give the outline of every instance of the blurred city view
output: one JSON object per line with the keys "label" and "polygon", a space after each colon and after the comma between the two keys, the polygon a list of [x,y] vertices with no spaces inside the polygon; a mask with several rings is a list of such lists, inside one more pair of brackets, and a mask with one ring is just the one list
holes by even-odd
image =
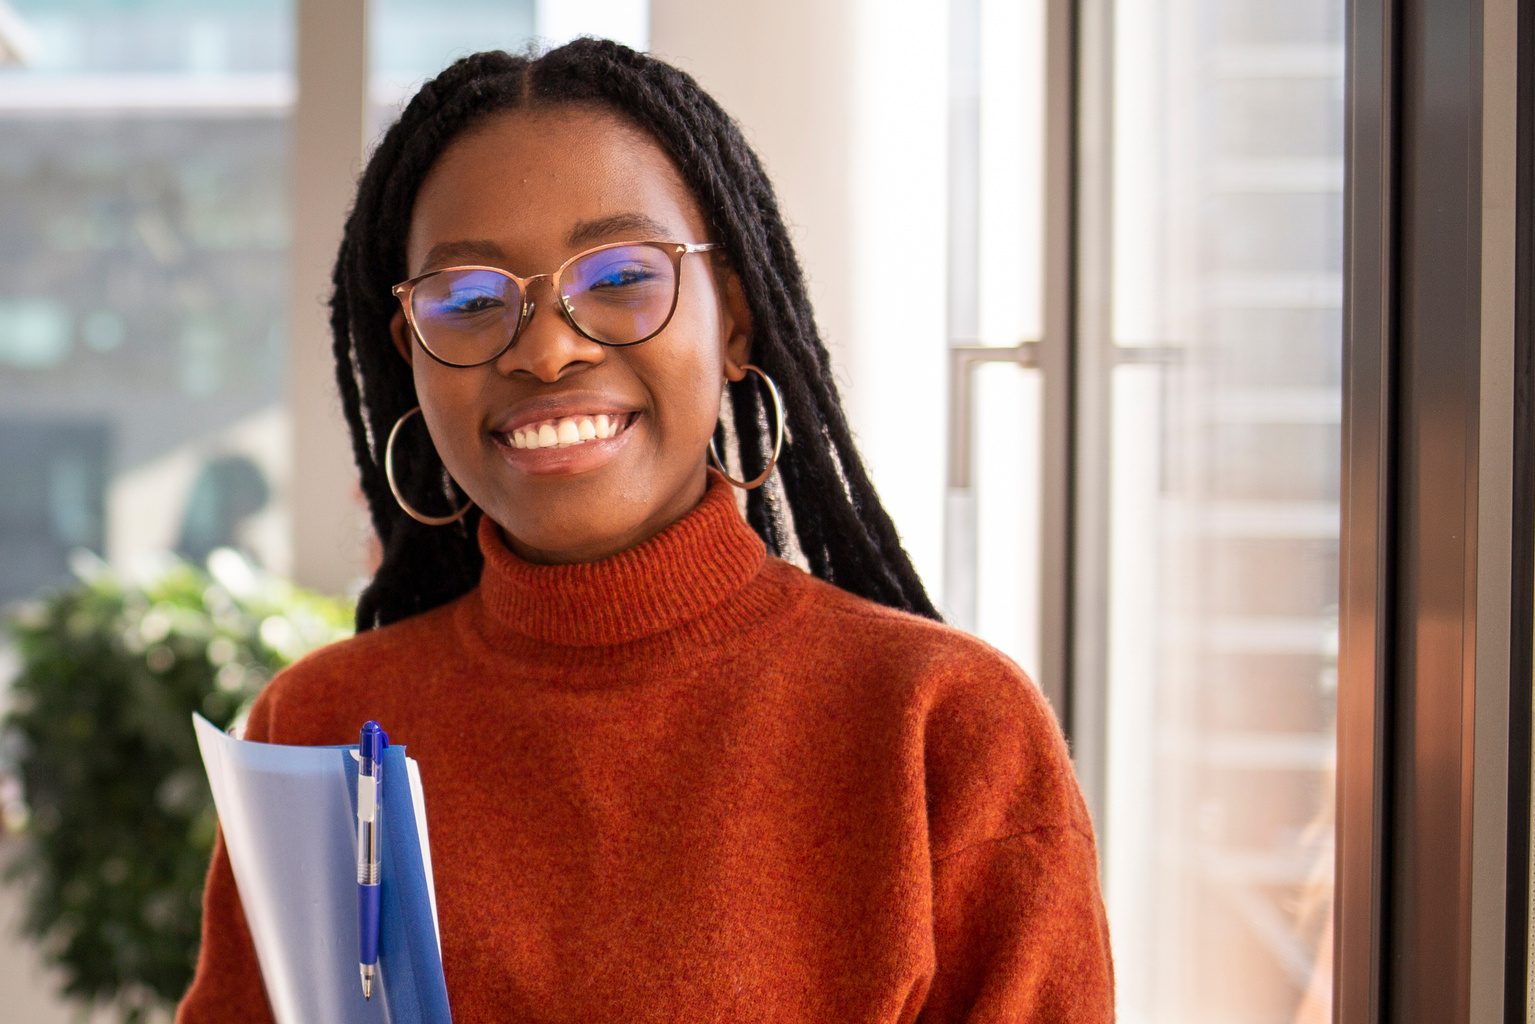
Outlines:
{"label": "blurred city view", "polygon": [[41,4],[16,6],[36,35],[37,57],[28,67],[0,70],[0,261],[6,282],[0,292],[0,470],[9,482],[0,495],[0,597],[13,600],[65,579],[69,550],[84,546],[126,568],[144,552],[205,547],[210,539],[243,547],[280,570],[286,567],[280,521],[285,275],[286,105],[290,102],[291,16],[285,5],[259,2],[197,5]]}
{"label": "blurred city view", "polygon": [[[19,598],[65,578],[68,551],[85,546],[126,571],[143,554],[169,549],[195,555],[221,543],[236,545],[279,573],[290,569],[283,524],[285,493],[284,335],[287,312],[287,122],[293,99],[293,10],[280,0],[22,2],[13,6],[32,34],[36,55],[24,66],[0,69],[0,268],[0,474],[14,483],[0,491],[0,599]],[[535,6],[530,2],[386,0],[374,11],[372,122],[382,128],[418,83],[455,56],[489,46],[525,47],[535,35]]]}

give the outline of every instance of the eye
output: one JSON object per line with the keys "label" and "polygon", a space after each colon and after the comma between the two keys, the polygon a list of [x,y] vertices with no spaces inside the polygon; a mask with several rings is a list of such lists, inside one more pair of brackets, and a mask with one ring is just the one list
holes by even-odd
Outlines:
{"label": "eye", "polygon": [[441,311],[450,314],[469,315],[503,307],[504,303],[499,296],[485,293],[467,293],[460,295],[456,294],[451,296],[441,304]]}
{"label": "eye", "polygon": [[418,313],[427,317],[447,321],[473,321],[489,316],[498,316],[512,303],[507,281],[499,275],[484,271],[467,271],[462,273],[441,275],[426,282],[418,293]]}
{"label": "eye", "polygon": [[614,264],[602,269],[600,273],[593,277],[588,284],[588,289],[594,291],[617,288],[641,284],[654,280],[656,276],[651,267],[638,263]]}

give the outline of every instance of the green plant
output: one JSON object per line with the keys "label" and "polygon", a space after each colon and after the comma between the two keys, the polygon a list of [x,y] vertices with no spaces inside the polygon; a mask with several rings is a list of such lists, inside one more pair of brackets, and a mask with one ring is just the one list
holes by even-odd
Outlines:
{"label": "green plant", "polygon": [[12,800],[6,816],[21,842],[6,877],[25,884],[27,911],[23,928],[64,975],[64,994],[87,1004],[113,1006],[125,1023],[159,1015],[175,1005],[190,981],[199,941],[201,897],[217,821],[189,716],[197,710],[221,728],[235,725],[273,672],[308,650],[350,633],[351,607],[257,572],[231,549],[210,555],[208,570],[169,560],[145,583],[127,583],[90,556],[76,557],[78,584],[20,607],[5,619],[20,663],[3,729],[0,763],[19,776],[24,803]]}

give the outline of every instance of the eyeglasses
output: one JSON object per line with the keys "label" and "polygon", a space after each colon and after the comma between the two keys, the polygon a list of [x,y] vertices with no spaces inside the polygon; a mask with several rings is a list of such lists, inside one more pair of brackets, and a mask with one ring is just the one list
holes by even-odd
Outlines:
{"label": "eyeglasses", "polygon": [[443,365],[465,368],[483,365],[497,359],[512,346],[535,310],[528,290],[535,280],[548,279],[558,300],[558,310],[579,335],[605,346],[619,347],[638,344],[659,334],[668,324],[676,308],[680,287],[682,256],[717,249],[718,243],[691,244],[660,241],[610,243],[574,255],[552,273],[523,278],[496,267],[466,266],[436,270],[393,286],[392,293],[400,300],[407,319],[425,351]]}

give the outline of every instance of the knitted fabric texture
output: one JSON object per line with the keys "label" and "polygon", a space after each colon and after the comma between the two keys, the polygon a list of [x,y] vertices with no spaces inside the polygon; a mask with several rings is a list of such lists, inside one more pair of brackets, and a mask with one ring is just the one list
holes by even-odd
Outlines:
{"label": "knitted fabric texture", "polygon": [[[1092,830],[1060,732],[1041,693],[1012,662],[967,634],[857,598],[772,557],[738,514],[730,488],[716,474],[696,510],[650,541],[597,564],[531,565],[510,552],[488,516],[478,536],[487,560],[480,586],[452,604],[322,649],[278,675],[251,710],[247,739],[305,745],[354,743],[361,722],[376,718],[420,763],[429,821],[448,991],[455,1022],[901,1022],[1089,1022],[1113,1020],[1112,968]],[[238,1024],[273,1020],[222,839],[209,871],[198,973],[176,1016],[180,1024]]]}

